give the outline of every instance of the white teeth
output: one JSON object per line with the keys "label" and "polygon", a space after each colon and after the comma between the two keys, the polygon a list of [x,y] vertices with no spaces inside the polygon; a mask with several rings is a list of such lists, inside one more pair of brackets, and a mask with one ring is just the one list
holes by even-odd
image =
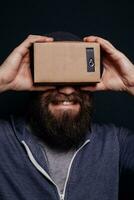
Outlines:
{"label": "white teeth", "polygon": [[71,105],[72,103],[73,102],[65,101],[61,103],[64,105]]}

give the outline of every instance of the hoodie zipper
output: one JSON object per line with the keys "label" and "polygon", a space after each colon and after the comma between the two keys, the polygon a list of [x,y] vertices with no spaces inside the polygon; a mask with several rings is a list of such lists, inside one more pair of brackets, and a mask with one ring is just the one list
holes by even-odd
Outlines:
{"label": "hoodie zipper", "polygon": [[25,148],[29,158],[33,164],[38,170],[39,171],[52,183],[53,183],[53,186],[54,184],[57,190],[58,194],[58,195],[60,199],[61,200],[65,200],[65,197],[66,189],[69,177],[72,165],[73,162],[78,152],[89,142],[91,141],[89,140],[87,140],[74,154],[72,159],[71,160],[68,170],[67,175],[64,186],[63,193],[60,192],[59,188],[56,184],[51,178],[47,172],[41,167],[35,159],[30,149],[27,144],[26,144],[24,140],[22,141],[21,142]]}
{"label": "hoodie zipper", "polygon": [[63,194],[60,194],[60,200],[64,200],[64,198]]}
{"label": "hoodie zipper", "polygon": [[72,159],[71,160],[70,164],[68,168],[67,176],[65,181],[64,188],[62,196],[63,196],[63,200],[65,199],[65,197],[66,189],[69,177],[72,165],[75,158],[78,153],[86,144],[90,142],[89,138],[79,149],[75,152]]}

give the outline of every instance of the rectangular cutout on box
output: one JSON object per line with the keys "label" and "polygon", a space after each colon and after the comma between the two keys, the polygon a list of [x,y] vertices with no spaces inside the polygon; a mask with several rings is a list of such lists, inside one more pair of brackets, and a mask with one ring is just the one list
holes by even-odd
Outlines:
{"label": "rectangular cutout on box", "polygon": [[95,72],[95,66],[94,53],[94,49],[92,48],[86,48],[86,52],[87,64],[87,72]]}

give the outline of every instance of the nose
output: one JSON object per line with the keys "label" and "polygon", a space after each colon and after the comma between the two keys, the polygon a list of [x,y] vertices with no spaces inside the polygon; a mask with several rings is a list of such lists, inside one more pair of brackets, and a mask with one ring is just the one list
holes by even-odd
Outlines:
{"label": "nose", "polygon": [[76,89],[74,87],[68,86],[63,86],[65,87],[60,87],[58,90],[59,92],[65,94],[66,95],[70,95],[75,92],[76,92]]}

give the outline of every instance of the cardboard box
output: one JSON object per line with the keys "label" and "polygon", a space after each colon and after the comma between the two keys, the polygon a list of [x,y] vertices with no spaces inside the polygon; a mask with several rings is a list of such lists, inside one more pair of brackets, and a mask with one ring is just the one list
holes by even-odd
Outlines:
{"label": "cardboard box", "polygon": [[100,47],[98,43],[78,42],[51,42],[47,43],[34,43],[34,83],[37,84],[84,84],[95,83],[100,81]]}

